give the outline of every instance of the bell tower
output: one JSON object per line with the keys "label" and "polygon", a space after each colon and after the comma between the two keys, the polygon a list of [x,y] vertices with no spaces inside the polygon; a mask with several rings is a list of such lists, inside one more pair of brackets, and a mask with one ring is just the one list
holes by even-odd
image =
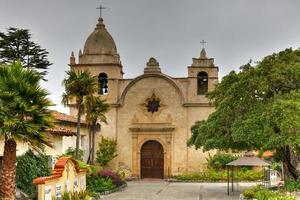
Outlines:
{"label": "bell tower", "polygon": [[207,103],[207,99],[205,98],[205,94],[209,91],[213,90],[218,81],[218,68],[214,63],[214,59],[212,58],[208,58],[206,52],[205,48],[203,47],[200,53],[200,57],[198,58],[193,58],[192,61],[192,65],[188,67],[188,78],[189,82],[188,99],[189,102],[198,103]]}
{"label": "bell tower", "polygon": [[117,94],[118,90],[117,86],[120,79],[123,79],[123,68],[121,62],[120,57],[117,51],[116,45],[112,37],[105,27],[103,18],[100,17],[93,32],[87,38],[82,52],[80,48],[78,55],[78,62],[76,63],[73,51],[70,58],[70,66],[72,70],[82,71],[88,69],[92,75],[98,78],[98,94],[104,97],[109,103],[113,103],[117,101]]}

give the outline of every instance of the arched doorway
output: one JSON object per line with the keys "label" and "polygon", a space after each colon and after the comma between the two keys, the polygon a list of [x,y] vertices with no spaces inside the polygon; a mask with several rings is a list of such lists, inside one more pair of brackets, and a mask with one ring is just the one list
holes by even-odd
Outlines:
{"label": "arched doorway", "polygon": [[164,175],[164,151],[162,146],[159,142],[152,140],[151,140],[144,143],[141,149],[141,178],[159,178],[163,179]]}

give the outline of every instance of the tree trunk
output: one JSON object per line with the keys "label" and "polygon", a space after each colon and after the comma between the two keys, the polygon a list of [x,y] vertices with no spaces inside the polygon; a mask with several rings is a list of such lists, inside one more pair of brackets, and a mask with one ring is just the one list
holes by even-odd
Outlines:
{"label": "tree trunk", "polygon": [[78,159],[79,159],[79,151],[80,135],[80,127],[81,115],[81,111],[82,107],[81,103],[77,103],[78,107],[77,123],[77,130],[76,139],[76,143],[75,158]]}
{"label": "tree trunk", "polygon": [[95,153],[95,139],[96,129],[97,127],[96,126],[98,125],[94,124],[93,123],[92,136],[92,151],[91,155],[92,155],[91,163],[94,164],[95,158],[94,159],[95,155],[94,157]]}
{"label": "tree trunk", "polygon": [[298,178],[298,173],[296,168],[293,163],[292,158],[291,151],[289,146],[286,146],[283,151],[283,168],[285,176],[285,180],[290,179],[297,180]]}
{"label": "tree trunk", "polygon": [[4,151],[3,156],[2,167],[3,167],[0,173],[0,196],[1,196],[6,200],[15,200],[16,188],[16,142],[12,139],[5,139]]}
{"label": "tree trunk", "polygon": [[88,157],[87,163],[90,164],[92,164],[91,159],[92,159],[91,155],[92,149],[92,129],[91,131],[92,127],[89,123],[88,127],[89,139]]}

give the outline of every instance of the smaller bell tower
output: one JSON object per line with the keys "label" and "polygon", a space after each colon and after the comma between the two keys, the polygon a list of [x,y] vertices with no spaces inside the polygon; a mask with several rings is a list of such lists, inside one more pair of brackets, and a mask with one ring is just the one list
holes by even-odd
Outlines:
{"label": "smaller bell tower", "polygon": [[192,61],[192,65],[188,67],[188,77],[189,83],[188,96],[188,100],[189,102],[200,103],[207,103],[208,101],[206,97],[205,96],[207,92],[213,90],[218,82],[218,68],[214,63],[214,59],[212,58],[208,58],[206,52],[205,48],[203,47],[200,53],[200,57],[198,58],[193,58]]}

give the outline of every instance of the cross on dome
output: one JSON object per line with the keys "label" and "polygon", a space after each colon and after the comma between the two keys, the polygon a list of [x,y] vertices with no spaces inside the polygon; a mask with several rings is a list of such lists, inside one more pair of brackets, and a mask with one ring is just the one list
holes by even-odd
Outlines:
{"label": "cross on dome", "polygon": [[207,42],[204,40],[203,40],[200,42],[202,46],[203,49],[204,47],[205,46]]}
{"label": "cross on dome", "polygon": [[100,6],[95,8],[98,9],[99,9],[100,13],[100,18],[102,18],[102,10],[106,9],[106,7],[103,7],[100,3]]}

